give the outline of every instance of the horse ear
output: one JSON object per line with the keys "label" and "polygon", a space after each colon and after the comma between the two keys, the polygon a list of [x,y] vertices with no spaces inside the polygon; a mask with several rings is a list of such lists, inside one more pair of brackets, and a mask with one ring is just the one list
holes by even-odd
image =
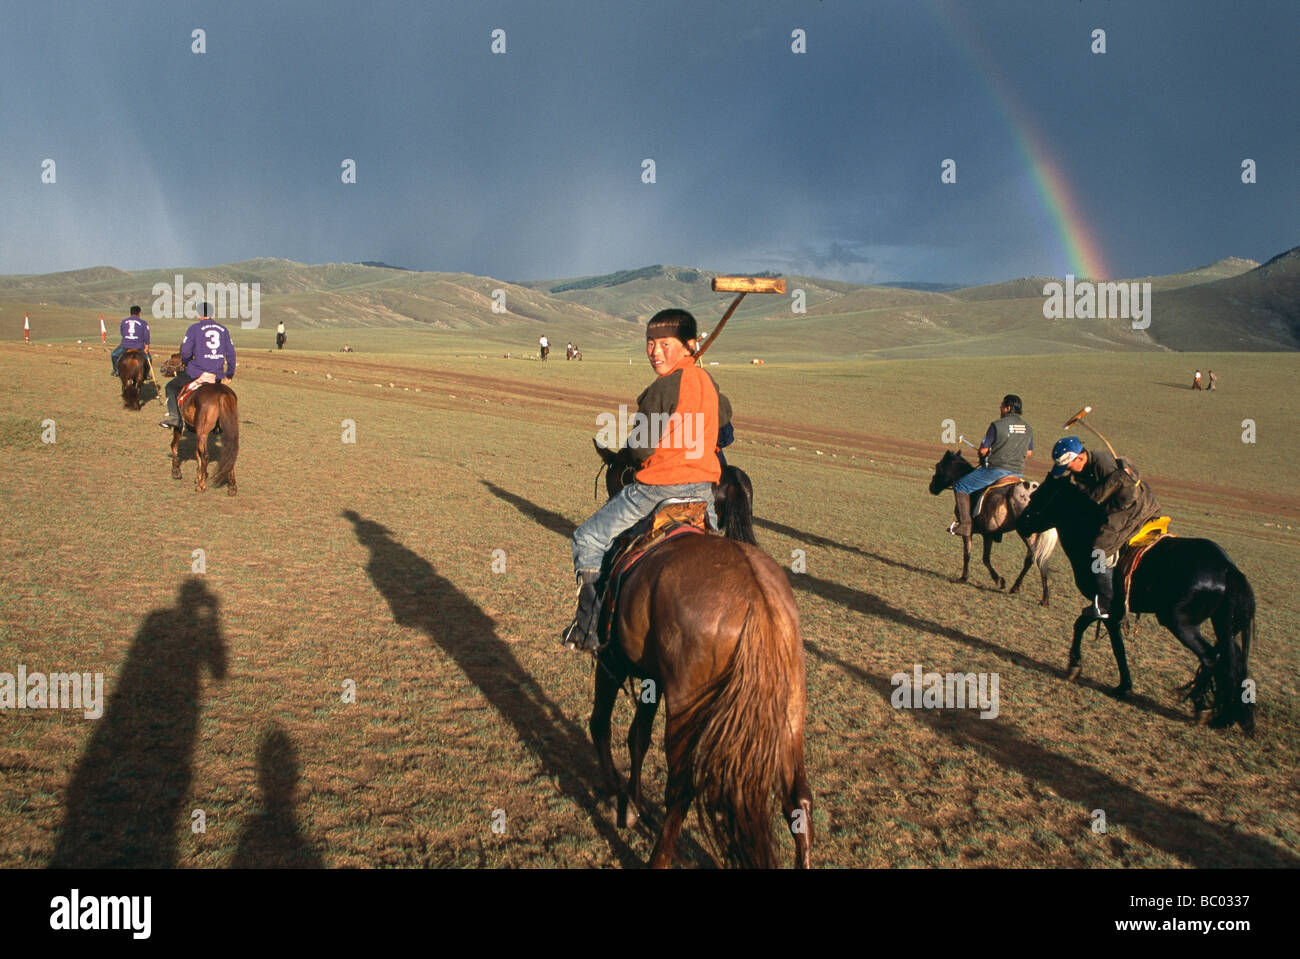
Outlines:
{"label": "horse ear", "polygon": [[601,446],[596,439],[593,438],[593,445],[598,454],[605,464],[611,466],[613,465],[617,455],[615,452]]}

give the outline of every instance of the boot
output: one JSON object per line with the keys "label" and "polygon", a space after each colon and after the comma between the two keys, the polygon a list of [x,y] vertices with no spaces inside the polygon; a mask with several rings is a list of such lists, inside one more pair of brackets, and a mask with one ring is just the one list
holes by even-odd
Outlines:
{"label": "boot", "polygon": [[958,520],[950,528],[951,534],[966,537],[972,535],[971,504],[970,494],[954,490]]}
{"label": "boot", "polygon": [[562,643],[565,647],[585,651],[594,651],[598,649],[597,622],[600,603],[595,589],[599,576],[599,572],[584,572],[578,574],[577,580],[580,587],[577,610],[573,621],[563,634]]}
{"label": "boot", "polygon": [[181,423],[176,396],[167,390],[167,402],[168,412],[166,417],[160,421],[159,426],[166,428],[175,429],[180,427]]}
{"label": "boot", "polygon": [[1094,609],[1100,619],[1108,620],[1111,607],[1114,600],[1113,583],[1113,568],[1107,567],[1100,573],[1095,574],[1095,578],[1097,593],[1094,603]]}

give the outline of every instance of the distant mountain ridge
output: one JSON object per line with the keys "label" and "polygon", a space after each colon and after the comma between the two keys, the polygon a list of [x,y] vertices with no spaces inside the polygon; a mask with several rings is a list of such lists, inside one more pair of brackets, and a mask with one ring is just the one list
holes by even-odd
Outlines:
{"label": "distant mountain ridge", "polygon": [[[1029,277],[955,290],[942,284],[859,284],[788,274],[786,295],[750,295],[744,300],[718,349],[795,358],[973,355],[1091,350],[1300,350],[1300,246],[1260,264],[1232,257],[1179,273],[1125,281],[1151,283],[1153,298],[1150,328],[1136,331],[1128,319],[1056,320],[1044,318],[1044,286],[1061,278]],[[534,342],[539,333],[592,346],[606,342],[626,350],[628,334],[661,309],[674,306],[694,312],[705,330],[720,316],[732,297],[711,291],[710,282],[719,272],[701,268],[658,264],[601,275],[517,282],[467,274],[409,270],[376,261],[308,265],[285,259],[262,257],[223,265],[127,271],[104,265],[50,274],[0,276],[0,337],[21,337],[21,312],[36,309],[55,319],[52,329],[82,330],[85,312],[124,314],[132,303],[149,308],[154,284],[175,282],[259,283],[263,327],[283,320],[299,329],[342,330],[367,327],[401,327],[465,334],[501,343]]]}

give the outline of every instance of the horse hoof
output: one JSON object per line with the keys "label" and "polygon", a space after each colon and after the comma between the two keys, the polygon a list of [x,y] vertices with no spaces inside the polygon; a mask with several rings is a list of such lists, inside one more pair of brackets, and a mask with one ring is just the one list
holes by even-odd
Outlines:
{"label": "horse hoof", "polygon": [[182,474],[178,471],[176,471],[171,474],[174,480],[178,480],[182,479]]}
{"label": "horse hoof", "polygon": [[235,496],[237,493],[237,487],[232,484],[227,486],[227,496]]}
{"label": "horse hoof", "polygon": [[1004,590],[1006,586],[1006,582],[1005,579],[999,578],[997,581],[999,590]]}
{"label": "horse hoof", "polygon": [[619,828],[627,829],[635,827],[638,821],[638,815],[635,806],[628,802],[621,811],[618,824]]}
{"label": "horse hoof", "polygon": [[1131,686],[1126,686],[1122,684],[1107,692],[1109,696],[1118,700],[1122,700],[1126,698],[1127,693],[1131,690]]}
{"label": "horse hoof", "polygon": [[1065,678],[1067,682],[1075,682],[1082,676],[1082,670],[1081,666],[1071,666],[1068,671]]}
{"label": "horse hoof", "polygon": [[1044,608],[1048,608],[1050,604],[1046,598],[1040,601],[1039,605]]}
{"label": "horse hoof", "polygon": [[1206,709],[1204,710],[1197,710],[1195,716],[1197,725],[1204,726],[1209,726],[1213,720],[1213,711]]}

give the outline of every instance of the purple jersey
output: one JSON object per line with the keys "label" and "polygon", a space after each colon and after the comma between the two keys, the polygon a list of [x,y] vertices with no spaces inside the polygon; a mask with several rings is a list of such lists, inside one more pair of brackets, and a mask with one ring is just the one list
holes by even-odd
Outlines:
{"label": "purple jersey", "polygon": [[134,349],[143,350],[145,346],[150,345],[150,332],[147,322],[140,316],[134,314],[123,319],[120,324],[121,344],[125,349]]}
{"label": "purple jersey", "polygon": [[193,324],[188,328],[180,350],[182,361],[186,363],[186,372],[193,379],[205,372],[210,372],[219,377],[232,378],[235,371],[235,351],[228,330],[216,320],[206,319]]}

